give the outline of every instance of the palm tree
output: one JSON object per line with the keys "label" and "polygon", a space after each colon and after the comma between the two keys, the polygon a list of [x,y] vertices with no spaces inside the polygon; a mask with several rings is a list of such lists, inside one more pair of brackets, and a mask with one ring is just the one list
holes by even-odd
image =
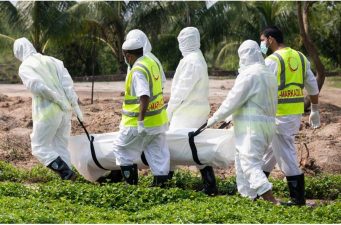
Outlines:
{"label": "palm tree", "polygon": [[[313,4],[315,2],[303,2],[303,8],[301,2],[297,2],[298,24],[299,22],[300,33],[303,40],[304,45],[307,50],[309,54],[312,58],[316,68],[317,74],[316,78],[317,80],[319,90],[321,90],[324,83],[325,77],[325,69],[320,59],[316,46],[312,40],[309,33],[309,24],[308,13],[310,8]],[[310,100],[309,98],[305,98],[305,109],[309,108],[310,106]]]}
{"label": "palm tree", "polygon": [[109,2],[95,1],[93,2],[80,2],[76,5],[70,9],[70,13],[77,16],[79,22],[78,27],[78,36],[84,38],[88,38],[95,39],[106,44],[111,50],[120,65],[120,71],[125,71],[126,67],[124,63],[121,47],[123,43],[126,32],[128,22],[132,15],[134,8],[140,3],[134,2],[128,3],[128,5],[121,1]]}
{"label": "palm tree", "polygon": [[[205,2],[187,1],[157,1],[155,2],[144,2],[138,5],[134,12],[134,13],[128,27],[129,29],[138,28],[144,31],[150,39],[152,43],[155,43],[157,48],[161,46],[161,58],[163,54],[169,55],[169,51],[171,51],[173,56],[180,58],[179,52],[173,50],[177,48],[177,42],[176,38],[181,29],[188,26],[194,26],[198,28],[201,34],[202,51],[210,50],[213,44],[222,40],[226,30],[220,28],[224,26],[224,21],[219,18],[224,14],[220,11],[222,7],[211,7],[209,11],[206,8]],[[171,46],[166,47],[163,43],[167,43]],[[163,51],[168,48],[167,54]],[[171,63],[173,69],[175,69],[173,63]],[[215,5],[222,5],[220,2]],[[171,57],[170,61],[173,61],[173,57]],[[178,59],[173,62],[179,61]]]}
{"label": "palm tree", "polygon": [[43,53],[46,49],[50,41],[63,39],[71,33],[67,31],[71,26],[67,27],[67,25],[70,20],[71,15],[67,11],[75,2],[62,1],[56,2],[35,1],[29,2],[18,2],[15,7],[11,2],[0,2],[0,14],[3,20],[12,26],[14,36],[2,34],[0,38],[14,39],[23,34],[31,40],[37,51]]}

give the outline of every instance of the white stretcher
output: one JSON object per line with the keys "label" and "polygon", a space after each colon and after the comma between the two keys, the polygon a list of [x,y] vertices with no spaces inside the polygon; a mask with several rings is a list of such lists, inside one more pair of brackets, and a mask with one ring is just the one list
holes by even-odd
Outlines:
{"label": "white stretcher", "polygon": [[[203,126],[197,130],[193,129],[183,129],[168,131],[166,137],[170,152],[171,165],[198,165],[202,164],[222,168],[226,168],[234,163],[235,151],[233,128],[227,129],[204,129]],[[121,169],[116,164],[115,156],[113,150],[113,142],[117,136],[118,132],[89,135],[83,125],[81,124],[85,130],[86,135],[71,136],[69,142],[69,149],[71,157],[71,162],[78,172],[88,180],[93,182],[105,174],[110,170]],[[139,168],[148,168],[143,153],[140,158],[135,162]]]}

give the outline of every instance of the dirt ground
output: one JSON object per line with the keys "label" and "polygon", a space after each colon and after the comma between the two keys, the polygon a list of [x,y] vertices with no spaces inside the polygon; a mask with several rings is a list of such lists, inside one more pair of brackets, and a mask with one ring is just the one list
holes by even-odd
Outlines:
{"label": "dirt ground", "polygon": [[[321,129],[313,130],[309,127],[308,120],[309,114],[305,114],[302,120],[300,133],[296,136],[296,142],[300,164],[305,173],[309,175],[315,175],[322,172],[336,174],[341,173],[341,89],[330,87],[327,80],[320,94],[320,101]],[[39,162],[31,155],[30,142],[30,134],[32,130],[31,103],[31,94],[26,90],[22,84],[0,84],[0,160],[10,162],[16,166],[23,168],[31,168]],[[85,123],[91,133],[98,133],[118,131],[118,127],[121,115],[121,107],[123,96],[124,86],[124,82],[97,82],[94,87],[94,103],[91,105],[91,83],[75,83],[75,89],[80,99],[80,106],[84,114]],[[224,99],[234,83],[234,80],[224,79],[210,79],[210,93],[211,113],[213,113]],[[72,118],[72,135],[82,134],[83,130],[78,124],[75,117]],[[222,177],[228,176],[234,173],[234,168],[232,167],[227,170],[217,170],[216,174]],[[170,92],[171,80],[167,80],[165,91],[165,98],[168,102]],[[276,168],[271,176],[279,177],[283,177],[282,173]]]}

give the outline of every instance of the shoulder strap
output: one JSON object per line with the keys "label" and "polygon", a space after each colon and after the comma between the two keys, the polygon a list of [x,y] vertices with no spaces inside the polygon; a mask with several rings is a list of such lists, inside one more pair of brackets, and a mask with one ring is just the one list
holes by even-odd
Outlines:
{"label": "shoulder strap", "polygon": [[194,137],[198,135],[206,129],[206,127],[207,123],[206,123],[202,125],[198,130],[194,131],[188,133],[190,148],[191,148],[193,160],[199,165],[203,165],[200,161],[198,155],[196,146],[194,141]]}
{"label": "shoulder strap", "polygon": [[80,119],[77,117],[78,120],[81,126],[84,130],[90,143],[91,154],[94,161],[96,165],[100,168],[104,170],[110,170],[105,168],[99,163],[99,162],[96,155],[95,149],[93,144],[94,140],[94,137],[89,135],[89,134],[86,128]]}

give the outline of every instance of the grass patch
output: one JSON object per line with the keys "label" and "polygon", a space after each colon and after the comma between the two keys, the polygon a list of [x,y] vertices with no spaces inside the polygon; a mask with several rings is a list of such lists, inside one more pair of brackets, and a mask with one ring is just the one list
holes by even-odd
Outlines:
{"label": "grass patch", "polygon": [[[320,204],[316,208],[302,207],[289,207],[275,206],[261,200],[255,202],[239,196],[237,193],[234,176],[223,180],[217,179],[220,192],[225,195],[210,198],[198,191],[202,188],[200,177],[188,171],[177,171],[167,189],[149,188],[153,176],[142,176],[138,186],[131,186],[124,183],[100,185],[90,183],[83,179],[78,179],[75,183],[60,180],[56,175],[41,165],[27,171],[18,169],[7,163],[0,161],[0,223],[341,223],[340,211],[341,205],[340,199],[341,181],[341,175],[324,175],[317,177],[306,177],[306,190],[308,198],[325,199],[333,200],[332,202]],[[277,197],[288,197],[288,191],[285,181],[279,180],[271,180],[274,186],[273,191]]]}
{"label": "grass patch", "polygon": [[335,87],[337,88],[341,88],[341,77],[339,76],[334,76],[332,77],[326,77],[327,82],[329,86]]}

